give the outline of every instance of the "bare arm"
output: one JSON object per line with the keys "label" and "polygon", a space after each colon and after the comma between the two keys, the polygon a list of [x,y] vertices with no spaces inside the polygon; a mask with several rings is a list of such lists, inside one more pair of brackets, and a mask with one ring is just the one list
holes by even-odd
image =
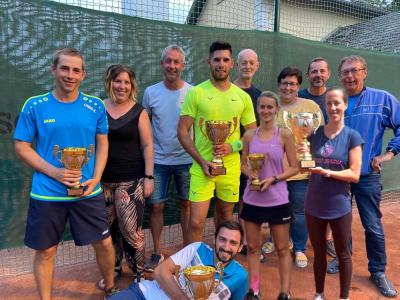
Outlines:
{"label": "bare arm", "polygon": [[213,167],[213,164],[203,159],[200,154],[197,150],[193,141],[190,135],[190,129],[194,123],[194,119],[189,116],[181,116],[179,120],[177,131],[177,135],[178,139],[182,146],[202,168],[203,171],[206,176],[211,176],[209,170],[209,166]]}
{"label": "bare arm", "polygon": [[171,258],[168,258],[159,265],[158,265],[154,271],[153,277],[157,282],[163,291],[173,300],[188,300],[190,299],[182,289],[179,285],[174,276],[176,268],[177,267]]}
{"label": "bare arm", "polygon": [[344,170],[339,171],[335,171],[324,169],[320,167],[309,169],[313,173],[319,174],[323,176],[328,177],[347,182],[353,183],[357,183],[359,180],[361,170],[362,154],[362,149],[361,145],[352,148],[349,152],[349,168]]}
{"label": "bare arm", "polygon": [[[144,109],[140,115],[138,127],[139,127],[140,140],[143,150],[144,159],[145,163],[145,175],[153,175],[154,169],[154,149],[152,133],[150,121],[148,114]],[[146,178],[144,180],[144,196],[149,198],[154,189],[154,180]]]}
{"label": "bare arm", "polygon": [[107,161],[108,155],[108,138],[107,134],[96,134],[96,144],[95,163],[93,177],[82,184],[82,186],[86,186],[87,188],[82,196],[86,196],[93,192],[93,190],[97,185],[100,181]]}
{"label": "bare arm", "polygon": [[52,178],[69,187],[73,187],[75,185],[80,181],[81,177],[81,170],[70,170],[63,168],[58,168],[54,166],[46,161],[32,148],[31,143],[26,142],[18,140],[15,140],[14,144],[16,153],[19,158],[25,163],[37,171],[46,175]]}
{"label": "bare arm", "polygon": [[268,188],[275,180],[275,178],[279,181],[283,181],[289,178],[298,173],[299,169],[298,162],[296,156],[296,147],[294,142],[294,138],[290,131],[284,128],[280,128],[279,133],[280,143],[281,143],[287,158],[288,163],[288,167],[284,169],[284,172],[276,175],[272,177],[267,178],[262,181],[262,191]]}
{"label": "bare arm", "polygon": [[249,152],[249,146],[251,139],[254,134],[254,130],[249,130],[244,133],[242,140],[243,145],[241,159],[241,170],[243,174],[250,178],[252,177],[249,168],[248,169],[247,159]]}

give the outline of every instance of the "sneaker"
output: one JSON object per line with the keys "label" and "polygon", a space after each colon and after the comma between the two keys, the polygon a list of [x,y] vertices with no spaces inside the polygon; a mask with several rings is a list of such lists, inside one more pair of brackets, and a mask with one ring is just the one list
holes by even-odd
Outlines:
{"label": "sneaker", "polygon": [[116,287],[115,286],[111,288],[106,290],[105,288],[104,291],[105,295],[104,296],[104,300],[108,300],[109,299],[113,296],[120,292],[120,290]]}
{"label": "sneaker", "polygon": [[324,300],[326,299],[323,293],[319,294],[320,293],[316,293],[314,296],[313,300]]}
{"label": "sneaker", "polygon": [[295,252],[295,265],[300,268],[305,268],[307,266],[308,262],[308,260],[306,256],[303,252],[299,251],[297,252]]}
{"label": "sneaker", "polygon": [[266,254],[270,254],[270,253],[274,252],[274,245],[272,241],[269,240],[263,244],[262,248],[262,252]]}
{"label": "sneaker", "polygon": [[266,258],[262,253],[260,256],[260,262],[262,263],[266,262]]}
{"label": "sneaker", "polygon": [[390,298],[395,298],[398,294],[397,290],[395,288],[384,273],[373,273],[375,274],[371,274],[370,279],[377,287],[383,296]]}
{"label": "sneaker", "polygon": [[247,245],[243,245],[243,246],[240,252],[238,253],[244,256],[248,255],[247,254],[247,249],[248,251]]}
{"label": "sneaker", "polygon": [[139,283],[143,281],[145,281],[145,277],[143,273],[136,273],[138,274],[134,274],[134,277],[133,282],[135,283]]}
{"label": "sneaker", "polygon": [[339,263],[337,259],[338,258],[334,258],[331,262],[328,263],[327,269],[327,273],[330,274],[335,274],[339,273]]}
{"label": "sneaker", "polygon": [[330,239],[326,241],[327,254],[332,257],[335,258],[336,258],[336,254],[333,241],[334,240]]}
{"label": "sneaker", "polygon": [[[121,278],[122,274],[122,267],[120,266],[116,266],[114,269],[114,283],[115,283]],[[100,290],[104,290],[105,288],[105,286],[104,277],[97,282],[97,286]]]}
{"label": "sneaker", "polygon": [[154,272],[154,269],[164,260],[164,256],[161,254],[155,254],[153,253],[150,258],[148,262],[145,265],[145,271],[150,272]]}
{"label": "sneaker", "polygon": [[243,300],[259,300],[260,298],[258,292],[256,295],[252,289],[249,289],[249,290],[245,296]]}
{"label": "sneaker", "polygon": [[291,297],[289,293],[285,293],[281,292],[278,297],[277,300],[287,300],[291,299]]}

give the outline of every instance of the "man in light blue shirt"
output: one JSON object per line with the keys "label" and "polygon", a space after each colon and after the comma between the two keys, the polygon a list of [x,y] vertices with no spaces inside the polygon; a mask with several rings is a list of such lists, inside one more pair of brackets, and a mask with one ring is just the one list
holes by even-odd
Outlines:
{"label": "man in light blue shirt", "polygon": [[192,86],[180,78],[185,66],[185,54],[180,46],[174,45],[170,45],[163,50],[161,57],[161,67],[163,71],[164,80],[156,84],[146,88],[142,104],[146,109],[151,119],[154,143],[154,191],[150,199],[151,204],[150,219],[150,226],[153,239],[154,249],[153,253],[145,266],[146,270],[151,272],[163,259],[161,251],[161,243],[160,238],[163,226],[163,212],[166,200],[168,200],[168,195],[171,178],[173,177],[178,198],[181,215],[181,224],[183,236],[183,243],[185,246],[188,242],[187,230],[189,219],[189,206],[188,197],[190,178],[189,171],[192,160],[191,156],[183,149],[178,140],[176,134],[180,111],[187,92]]}

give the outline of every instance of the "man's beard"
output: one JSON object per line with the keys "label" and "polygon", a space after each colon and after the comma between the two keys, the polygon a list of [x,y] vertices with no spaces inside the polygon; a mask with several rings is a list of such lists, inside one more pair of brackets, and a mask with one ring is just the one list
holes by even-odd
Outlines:
{"label": "man's beard", "polygon": [[211,73],[214,80],[218,82],[219,81],[224,81],[228,79],[229,77],[229,72],[227,72],[225,76],[221,77],[218,77],[217,75],[217,71],[212,71]]}
{"label": "man's beard", "polygon": [[[219,261],[222,261],[223,263],[227,263],[233,260],[235,255],[233,255],[233,253],[229,251],[225,251],[221,248],[220,247],[218,251],[216,251],[216,255]],[[229,254],[229,258],[227,259],[223,259],[219,256],[219,252],[222,251],[228,254]]]}

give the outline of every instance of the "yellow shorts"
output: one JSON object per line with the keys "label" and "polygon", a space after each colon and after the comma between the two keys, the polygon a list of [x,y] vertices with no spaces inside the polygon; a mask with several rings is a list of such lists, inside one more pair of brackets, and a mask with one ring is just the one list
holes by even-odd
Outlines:
{"label": "yellow shorts", "polygon": [[240,172],[236,172],[233,170],[227,170],[227,175],[220,175],[213,177],[209,177],[205,176],[203,172],[191,172],[190,185],[189,200],[193,202],[202,202],[210,200],[214,195],[214,191],[217,198],[218,198],[226,202],[230,202],[234,203],[239,201],[239,194]]}

